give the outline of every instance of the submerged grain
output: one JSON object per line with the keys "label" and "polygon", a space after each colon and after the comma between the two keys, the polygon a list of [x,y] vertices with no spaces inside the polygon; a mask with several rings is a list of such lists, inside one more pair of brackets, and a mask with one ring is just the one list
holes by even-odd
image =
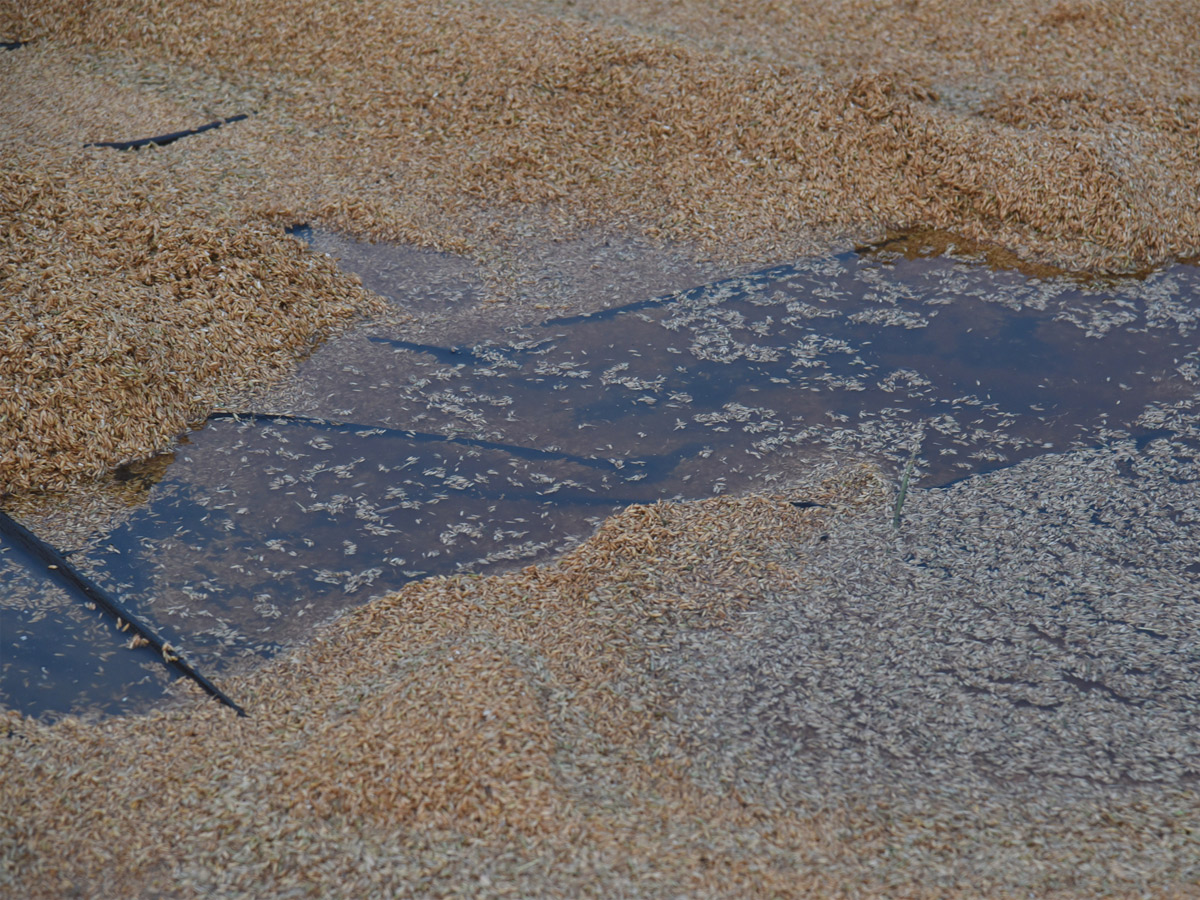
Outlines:
{"label": "submerged grain", "polygon": [[[948,601],[920,563],[930,541],[949,541],[938,561],[960,590],[991,580],[984,563],[1009,533],[1020,548],[1029,532],[1058,525],[1055,507],[1035,525],[1010,499],[1043,478],[1036,462],[1012,479],[997,477],[940,498],[920,498],[920,528],[902,554],[886,555],[891,489],[872,468],[846,469],[794,485],[784,494],[630,507],[559,561],[502,575],[429,579],[349,613],[303,646],[226,685],[253,713],[244,721],[196,695],[148,716],[50,725],[10,716],[0,748],[0,829],[6,885],[23,896],[273,896],[384,893],[568,896],[912,896],[1194,896],[1200,802],[1192,785],[1197,759],[1186,712],[1187,674],[1150,706],[1126,706],[1069,682],[1079,657],[1043,644],[1036,665],[1013,679],[1020,656],[986,650],[986,630],[1021,641],[1011,617],[1039,622],[1036,609],[1000,611],[967,589]],[[978,765],[993,739],[1011,742],[1016,768],[995,779]],[[1137,702],[1139,687],[1122,683],[1119,666],[1085,675]],[[1135,637],[1097,618],[1090,640],[1122,645]],[[1084,463],[1101,484],[1113,454],[1101,452]],[[988,509],[988,516],[953,517],[969,495]],[[1147,565],[1161,590],[1171,553]],[[1104,751],[1133,778],[1108,781]],[[1157,628],[1184,650],[1165,610]],[[860,580],[869,601],[852,606]]]}
{"label": "submerged grain", "polygon": [[[876,472],[853,469],[784,494],[630,508],[560,561],[490,578],[434,579],[360,608],[293,652],[226,685],[254,714],[244,722],[194,696],[141,718],[48,724],[9,715],[0,743],[0,886],[17,896],[504,896],[1195,896],[1200,854],[1194,712],[1194,584],[1194,452],[1161,440],[1140,455],[1127,447],[1056,458],[906,502],[907,539],[890,533],[892,493]],[[554,17],[484,3],[17,3],[0,8],[0,35],[33,43],[0,55],[0,291],[0,492],[62,487],[166,446],[185,423],[280,376],[321,336],[375,306],[358,286],[282,232],[298,221],[470,255],[488,276],[490,296],[522,308],[527,252],[567,235],[621,231],[732,265],[776,261],[834,240],[913,226],[940,227],[1073,268],[1128,269],[1200,251],[1196,22],[1187,3],[831,4],[823,11],[768,4],[632,4],[610,2]],[[162,134],[246,110],[254,118],[169,147],[122,155],[82,143]],[[1146,414],[1184,434],[1195,420],[1187,404]],[[1150,500],[1122,481],[1130,468],[1157,475]],[[1041,608],[1012,560],[1054,587]],[[1112,499],[1148,512],[1122,518]]]}
{"label": "submerged grain", "polygon": [[[9,94],[1,121],[6,313],[2,418],[4,489],[57,486],[154,449],[229,391],[277,374],[299,351],[365,302],[334,270],[284,240],[280,226],[306,220],[364,237],[403,241],[472,255],[491,277],[491,294],[521,304],[532,247],[591,229],[680,244],[727,266],[780,260],[840,237],[877,235],[890,228],[939,227],[1075,267],[1129,269],[1200,251],[1200,133],[1196,129],[1197,27],[1185,3],[1019,5],[999,13],[984,5],[901,4],[886,14],[858,3],[821,11],[750,9],[734,28],[700,2],[649,11],[599,3],[587,22],[484,3],[375,2],[334,6],[318,2],[183,4],[129,0],[117,4],[15,3],[0,11],[0,33],[32,43],[0,57]],[[121,154],[82,143],[160,134],[239,112],[253,118],[158,150]],[[675,39],[602,22],[642,22],[661,15]],[[726,27],[735,40],[721,53],[711,43]]]}

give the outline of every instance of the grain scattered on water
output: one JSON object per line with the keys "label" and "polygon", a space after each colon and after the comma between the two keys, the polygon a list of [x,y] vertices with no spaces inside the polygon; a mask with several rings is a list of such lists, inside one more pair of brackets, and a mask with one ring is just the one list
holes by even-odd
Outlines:
{"label": "grain scattered on water", "polygon": [[[1130,268],[1200,251],[1200,138],[1194,126],[1197,38],[1185,3],[1073,5],[1048,16],[1031,6],[1000,13],[980,5],[989,27],[977,30],[972,5],[950,16],[916,3],[875,20],[875,8],[853,3],[780,23],[784,33],[811,19],[819,65],[741,23],[736,53],[706,49],[705,3],[661,11],[687,41],[490,4],[367,3],[333,7],[311,0],[202,6],[129,0],[100,7],[65,3],[13,4],[0,11],[0,33],[32,43],[0,56],[9,97],[0,120],[6,294],[3,416],[3,490],[57,487],[166,445],[183,424],[236,390],[276,377],[310,340],[364,308],[365,298],[331,267],[284,241],[279,226],[307,220],[364,237],[403,241],[472,255],[490,276],[492,295],[519,304],[530,263],[520,250],[594,228],[678,243],[728,266],[779,261],[840,236],[878,234],[887,228],[940,227],[1076,267]],[[164,148],[125,154],[81,147],[84,142],[161,134],[247,110],[253,118]],[[1027,44],[1041,82],[989,83],[977,108],[940,100],[971,89],[993,57],[1013,68],[1012,32]],[[911,33],[931,26],[944,31],[944,50],[930,50]],[[1100,42],[1106,66],[1090,93],[1080,86],[1097,73],[1090,54]],[[889,50],[889,29],[914,41],[904,53]],[[746,18],[775,23],[778,14],[761,8]],[[600,20],[620,7],[600,4],[594,14]]]}
{"label": "grain scattered on water", "polygon": [[[861,576],[879,596],[877,627],[905,637],[904,616],[936,615],[900,584],[887,586],[830,544],[853,549],[887,539],[891,486],[865,466],[828,472],[778,494],[630,507],[557,562],[490,577],[431,578],[349,613],[307,644],[226,685],[254,714],[240,720],[196,695],[147,716],[49,725],[9,715],[1,747],[0,818],[9,885],[31,899],[78,890],[91,896],[358,894],[405,889],[430,894],[525,895],[854,896],[879,890],[903,896],[1189,896],[1195,867],[1200,801],[1185,779],[1146,785],[1089,785],[1037,768],[1028,784],[979,781],[968,748],[943,745],[925,762],[904,756],[909,720],[986,711],[989,701],[967,687],[949,690],[943,704],[920,704],[899,693],[908,668],[932,664],[956,645],[936,636],[917,643],[892,640],[892,658],[872,658],[868,631],[842,593]],[[772,641],[792,640],[797,655],[744,696],[688,681],[688,672],[718,677],[731,660],[748,667],[779,664]],[[846,667],[826,696],[813,697],[788,672],[827,665],[836,655]],[[821,700],[834,715],[813,733],[750,745],[773,729],[803,726],[803,704]],[[770,625],[789,609],[809,616],[823,645]],[[833,762],[815,778],[794,766],[816,739]],[[679,655],[680,649],[765,638],[764,650]],[[752,702],[761,690],[790,695],[801,714]],[[971,558],[948,551],[944,562],[957,577],[972,578]],[[895,749],[894,772],[870,770],[871,755]],[[1074,753],[1069,733],[1034,753]],[[950,524],[946,509],[923,508],[913,515]],[[1031,710],[1021,721],[1052,723],[1053,714]],[[1135,734],[1113,751],[1139,756]],[[898,619],[889,625],[886,604],[902,601]],[[948,529],[965,532],[987,521],[970,519]],[[855,688],[886,691],[851,701]],[[1086,690],[1071,707],[1087,714]],[[1004,492],[1004,477],[992,475],[987,483]],[[980,736],[998,720],[979,721]]]}
{"label": "grain scattered on water", "polygon": [[[493,275],[492,292],[519,304],[523,246],[583,229],[625,229],[734,263],[779,261],[832,236],[936,225],[1067,265],[1124,269],[1198,251],[1195,19],[1186,3],[932,4],[842,4],[812,20],[813,60],[798,58],[788,18],[754,7],[745,21],[776,21],[777,41],[737,25],[727,55],[706,44],[714,31],[678,40],[470,5],[290,3],[20,4],[0,9],[0,32],[35,43],[0,56],[7,96],[0,118],[0,267],[5,293],[0,391],[0,491],[61,486],[164,446],[186,421],[284,371],[310,340],[369,307],[358,287],[281,235],[281,225],[301,221],[473,255]],[[631,509],[562,562],[491,579],[450,578],[418,585],[349,616],[314,643],[230,686],[257,711],[248,723],[196,702],[136,719],[45,725],[12,717],[0,746],[0,879],[24,896],[247,895],[311,891],[574,895],[584,894],[1013,896],[1194,896],[1198,802],[1187,781],[1063,795],[857,793],[833,784],[820,805],[767,810],[755,786],[783,783],[754,759],[714,758],[675,740],[668,697],[634,688],[676,628],[723,629],[775,592],[816,603],[815,577],[870,582],[879,544],[845,524],[841,535],[864,555],[830,571],[816,564],[821,528],[887,509],[868,479],[853,490],[826,488],[840,511],[797,511],[781,497]],[[81,148],[82,142],[160,134],[252,108],[255,118],[164,150],[129,155]],[[1014,483],[996,475],[968,521],[966,548],[998,537],[986,525]],[[1065,460],[1049,474],[1060,497],[1112,474],[1106,462]],[[932,527],[961,511],[911,501],[908,514]],[[713,7],[695,1],[672,13],[682,34]],[[1178,406],[1156,414],[1185,430],[1195,411]],[[1012,82],[971,80],[993,62]],[[733,767],[745,783],[704,781]],[[924,549],[946,560],[963,545]]]}

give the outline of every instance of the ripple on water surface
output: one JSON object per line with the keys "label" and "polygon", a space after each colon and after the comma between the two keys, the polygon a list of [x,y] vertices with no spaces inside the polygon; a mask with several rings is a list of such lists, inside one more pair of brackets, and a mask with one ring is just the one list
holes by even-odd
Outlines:
{"label": "ripple on water surface", "polygon": [[[626,504],[703,496],[786,482],[791,467],[827,454],[867,456],[895,470],[917,449],[921,487],[942,484],[1038,455],[1125,436],[1155,437],[1145,413],[1194,396],[1200,373],[1200,272],[1179,264],[1142,278],[1090,282],[1029,274],[927,250],[917,241],[784,266],[591,315],[555,319],[509,331],[503,338],[433,347],[367,327],[316,356],[315,369],[339,374],[318,384],[324,415],[286,418],[266,409],[216,418],[182,442],[139,510],[72,559],[149,620],[211,675],[236,660],[268,654],[337,611],[414,579],[542,556],[586,535],[597,520]],[[7,704],[27,712],[134,709],[161,694],[165,681],[151,659],[121,648],[113,636],[9,561],[3,576],[27,608],[4,608],[0,689]],[[337,352],[339,366],[320,365],[322,353]]]}

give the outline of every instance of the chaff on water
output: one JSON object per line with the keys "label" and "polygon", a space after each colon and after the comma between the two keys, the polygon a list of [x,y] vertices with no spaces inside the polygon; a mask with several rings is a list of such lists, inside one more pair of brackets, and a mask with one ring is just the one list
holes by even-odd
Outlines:
{"label": "chaff on water", "polygon": [[71,595],[93,603],[113,617],[119,629],[132,631],[160,654],[165,664],[197,683],[204,691],[241,715],[246,716],[244,709],[176,653],[175,648],[171,646],[127,609],[121,602],[80,572],[57,550],[0,510],[0,534],[25,555],[30,566],[39,570]]}

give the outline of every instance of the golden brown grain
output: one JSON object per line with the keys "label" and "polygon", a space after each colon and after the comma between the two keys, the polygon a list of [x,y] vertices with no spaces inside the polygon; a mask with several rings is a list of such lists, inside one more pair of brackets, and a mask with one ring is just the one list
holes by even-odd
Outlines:
{"label": "golden brown grain", "polygon": [[[5,330],[0,417],[19,424],[0,449],[5,489],[58,486],[159,447],[230,391],[276,377],[309,342],[365,303],[345,279],[280,236],[280,224],[308,220],[367,237],[400,240],[474,255],[503,280],[493,290],[520,292],[509,251],[532,233],[627,229],[732,263],[777,261],[833,235],[876,235],[889,228],[939,227],[1073,267],[1130,268],[1200,251],[1200,130],[1196,129],[1197,24],[1182,4],[1017,4],[998,12],[989,4],[846,4],[819,11],[755,4],[734,19],[705,3],[646,6],[601,2],[586,8],[591,19],[664,24],[681,42],[597,24],[480,4],[367,3],[332,7],[312,0],[204,5],[130,1],[117,4],[17,3],[0,10],[0,32],[34,42],[0,57],[9,91],[3,135]],[[255,118],[159,151],[121,154],[80,148],[83,142],[163,133],[237,111],[255,111]]]}
{"label": "golden brown grain", "polygon": [[[19,2],[0,7],[0,36],[34,42],[0,58],[0,492],[63,487],[169,445],[184,424],[283,375],[316,339],[375,306],[355,283],[281,232],[298,221],[470,255],[491,274],[494,297],[517,297],[530,235],[630,231],[732,264],[778,261],[825,240],[917,226],[946,228],[1044,262],[1121,270],[1200,251],[1197,19],[1187,3],[1058,2],[643,3],[626,0],[555,5],[391,2]],[[648,660],[667,635],[720,630],[774,593],[805,603],[816,571],[804,564],[824,528],[859,516],[886,519],[887,490],[876,473],[844,472],[812,496],[830,508],[798,511],[780,496],[632,507],[558,562],[492,578],[433,579],[359,609],[310,643],[225,686],[254,713],[246,722],[196,697],[141,718],[48,725],[9,714],[0,742],[0,888],[17,896],[565,895],[762,896],[1196,896],[1179,874],[1195,857],[1196,792],[1182,787],[1012,810],[978,797],[934,797],[919,813],[875,794],[829,791],[823,805],[773,807],[728,779],[700,787],[705,742],[723,747],[719,732],[677,740]],[[121,154],[81,144],[161,134],[246,110],[254,118],[163,149]],[[971,883],[965,848],[1006,856],[1007,880]],[[1158,871],[1124,866],[1113,851],[1133,848]]]}

